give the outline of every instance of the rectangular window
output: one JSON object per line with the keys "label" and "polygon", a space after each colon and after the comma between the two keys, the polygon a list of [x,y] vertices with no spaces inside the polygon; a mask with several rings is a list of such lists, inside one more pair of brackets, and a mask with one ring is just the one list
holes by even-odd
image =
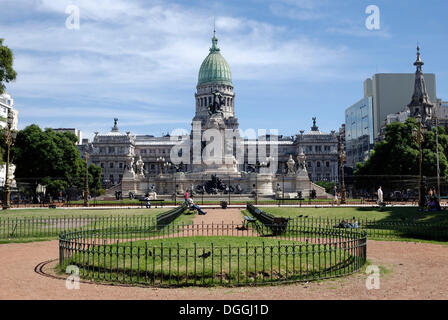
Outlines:
{"label": "rectangular window", "polygon": [[110,168],[114,168],[114,163],[112,161],[110,164]]}
{"label": "rectangular window", "polygon": [[119,163],[119,168],[122,169],[123,167],[123,163]]}

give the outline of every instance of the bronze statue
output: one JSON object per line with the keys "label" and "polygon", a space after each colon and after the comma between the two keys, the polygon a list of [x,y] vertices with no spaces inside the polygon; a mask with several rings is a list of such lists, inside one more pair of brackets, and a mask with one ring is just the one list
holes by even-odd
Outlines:
{"label": "bronze statue", "polygon": [[212,104],[208,107],[208,111],[209,115],[218,114],[222,114],[223,97],[219,90],[215,90],[213,93],[213,99]]}

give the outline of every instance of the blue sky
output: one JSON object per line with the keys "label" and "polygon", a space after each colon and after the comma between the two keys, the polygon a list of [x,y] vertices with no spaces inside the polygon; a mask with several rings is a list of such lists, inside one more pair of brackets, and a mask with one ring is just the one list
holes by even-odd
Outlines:
{"label": "blue sky", "polygon": [[[420,42],[425,73],[436,73],[438,97],[448,101],[448,41],[447,2],[443,0],[418,1],[414,0],[276,0],[175,1],[101,0],[0,0],[4,14],[0,15],[0,37],[14,51],[17,80],[7,86],[19,111],[19,129],[34,122],[42,127],[75,127],[91,138],[94,131],[105,132],[110,130],[114,117],[118,117],[120,130],[134,133],[159,135],[181,127],[189,130],[194,111],[194,96],[199,68],[210,47],[214,15],[221,52],[231,67],[236,96],[235,111],[242,129],[254,128],[278,129],[280,134],[291,135],[310,128],[312,117],[317,117],[320,130],[337,130],[344,120],[344,110],[363,97],[363,80],[376,73],[399,72],[414,72],[416,42]],[[368,16],[365,12],[368,5],[376,5],[380,10],[380,30],[368,30],[364,24]],[[68,30],[65,24],[68,14],[64,12],[69,4],[78,6],[80,14],[80,29]]]}

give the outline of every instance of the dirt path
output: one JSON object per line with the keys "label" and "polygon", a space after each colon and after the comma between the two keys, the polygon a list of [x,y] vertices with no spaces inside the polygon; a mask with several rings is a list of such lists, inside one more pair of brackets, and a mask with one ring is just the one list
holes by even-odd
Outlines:
{"label": "dirt path", "polygon": [[[448,246],[419,243],[368,241],[368,258],[371,263],[379,266],[387,272],[380,276],[380,290],[366,290],[366,274],[360,273],[345,278],[309,283],[265,287],[245,288],[190,288],[168,289],[115,286],[81,283],[79,291],[66,289],[64,280],[51,278],[39,274],[34,270],[41,262],[58,258],[58,241],[53,241],[19,244],[0,244],[0,299],[169,299],[199,300],[210,299],[224,300],[253,299],[397,299],[448,299],[448,278],[445,273],[448,262]],[[233,221],[237,222],[241,220],[240,210],[209,210],[207,215],[195,217],[195,223],[219,222],[224,219],[224,223]],[[43,271],[50,274],[56,262],[44,265]]]}
{"label": "dirt path", "polygon": [[230,223],[239,224],[242,222],[243,218],[241,212],[241,210],[237,209],[205,209],[203,210],[208,213],[205,215],[197,215],[192,223],[197,224],[212,224],[210,223],[219,224],[221,223],[226,224],[232,224]]}

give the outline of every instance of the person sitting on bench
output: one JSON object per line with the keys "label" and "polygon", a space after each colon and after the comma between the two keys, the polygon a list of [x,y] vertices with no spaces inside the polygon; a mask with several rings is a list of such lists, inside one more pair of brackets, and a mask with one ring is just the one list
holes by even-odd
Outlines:
{"label": "person sitting on bench", "polygon": [[198,205],[194,204],[193,200],[190,198],[188,198],[188,201],[190,209],[193,208],[191,209],[196,209],[198,211],[199,215],[204,215],[207,213],[203,211]]}

